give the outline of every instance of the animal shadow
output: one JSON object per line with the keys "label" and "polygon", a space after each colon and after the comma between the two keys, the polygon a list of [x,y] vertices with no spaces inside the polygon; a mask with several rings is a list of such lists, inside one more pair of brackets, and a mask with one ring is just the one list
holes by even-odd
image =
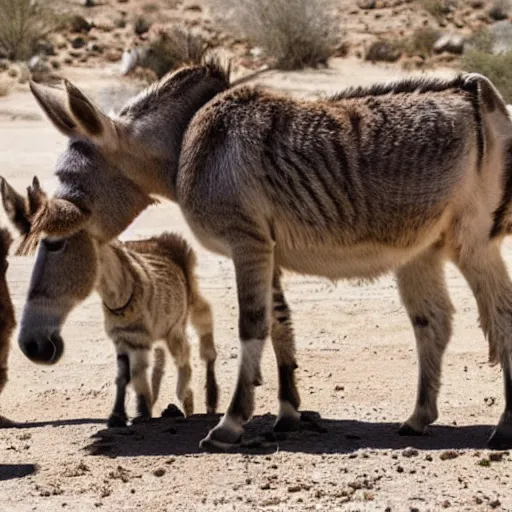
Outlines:
{"label": "animal shadow", "polygon": [[0,464],[0,481],[4,481],[18,478],[22,478],[32,474],[36,473],[38,467],[34,464]]}
{"label": "animal shadow", "polygon": [[[266,454],[277,451],[283,451],[316,454],[347,454],[363,448],[376,449],[402,449],[409,447],[426,450],[471,449],[483,449],[493,427],[489,425],[463,426],[459,427],[437,425],[430,427],[425,436],[404,437],[397,434],[399,423],[328,419],[322,419],[314,413],[309,413],[310,417],[299,431],[288,433],[272,433],[275,416],[269,414],[255,417],[246,427],[246,433],[242,445],[232,451],[239,453]],[[128,427],[103,429],[92,436],[92,442],[84,448],[91,455],[103,455],[114,457],[161,455],[180,455],[200,453],[199,443],[209,430],[217,424],[220,416],[198,414],[185,418],[156,418],[147,422],[134,424]]]}

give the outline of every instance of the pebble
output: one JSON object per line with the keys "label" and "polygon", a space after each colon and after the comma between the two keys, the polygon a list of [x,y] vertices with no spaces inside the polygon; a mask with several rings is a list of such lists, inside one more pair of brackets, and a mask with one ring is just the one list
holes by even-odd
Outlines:
{"label": "pebble", "polygon": [[153,471],[153,475],[157,477],[160,477],[164,475],[166,471],[164,468],[158,468]]}
{"label": "pebble", "polygon": [[448,450],[441,453],[440,458],[442,461],[451,460],[457,458],[459,455],[456,451],[452,450]]}
{"label": "pebble", "polygon": [[407,447],[402,453],[402,456],[408,458],[410,458],[418,455],[418,453],[419,453],[417,449],[411,447]]}

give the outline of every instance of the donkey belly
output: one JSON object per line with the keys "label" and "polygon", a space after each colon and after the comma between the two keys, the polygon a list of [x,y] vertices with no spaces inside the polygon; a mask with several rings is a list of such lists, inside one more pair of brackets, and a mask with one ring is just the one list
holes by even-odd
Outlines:
{"label": "donkey belly", "polygon": [[414,258],[423,248],[419,246],[403,249],[367,244],[352,247],[326,248],[310,248],[306,250],[292,249],[276,247],[276,263],[282,268],[302,274],[316,275],[335,280],[348,278],[372,279],[397,268]]}

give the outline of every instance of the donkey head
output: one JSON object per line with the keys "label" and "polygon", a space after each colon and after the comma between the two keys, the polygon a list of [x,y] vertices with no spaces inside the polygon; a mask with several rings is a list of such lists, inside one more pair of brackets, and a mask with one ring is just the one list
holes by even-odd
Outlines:
{"label": "donkey head", "polygon": [[37,240],[29,235],[34,217],[39,211],[48,197],[40,185],[38,178],[35,176],[31,185],[27,189],[27,194],[26,198],[19,194],[5,179],[0,177],[0,190],[3,205],[9,219],[21,236],[21,240],[14,254],[23,256],[33,254],[37,246]]}

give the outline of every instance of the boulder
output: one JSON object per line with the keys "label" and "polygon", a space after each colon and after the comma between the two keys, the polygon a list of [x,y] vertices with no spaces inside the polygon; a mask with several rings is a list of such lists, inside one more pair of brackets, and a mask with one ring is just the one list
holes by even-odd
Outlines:
{"label": "boulder", "polygon": [[463,53],[464,49],[464,39],[462,36],[455,34],[445,34],[440,37],[434,44],[433,49],[435,53],[439,53],[446,52],[459,55]]}

